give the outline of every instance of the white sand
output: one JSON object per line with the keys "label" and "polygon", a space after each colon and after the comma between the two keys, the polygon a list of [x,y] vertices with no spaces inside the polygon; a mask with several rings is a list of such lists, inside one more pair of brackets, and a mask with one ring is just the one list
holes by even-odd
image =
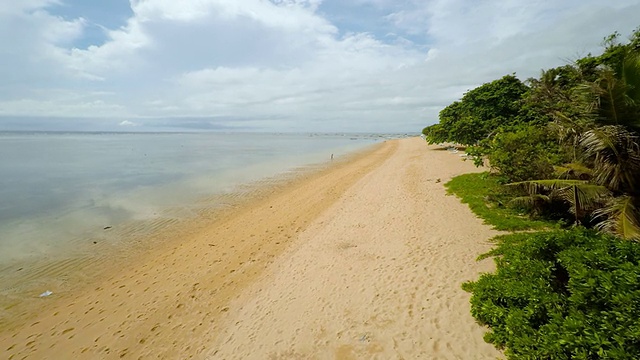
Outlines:
{"label": "white sand", "polygon": [[475,323],[469,312],[469,295],[460,288],[461,283],[492,269],[492,261],[475,262],[476,257],[491,247],[486,241],[497,233],[481,223],[457,198],[445,195],[444,183],[454,175],[478,170],[455,154],[426,147],[420,138],[388,141],[371,152],[305,178],[233,210],[211,222],[197,224],[184,231],[181,238],[144,257],[127,269],[115,269],[93,289],[44,302],[39,317],[16,329],[0,333],[0,349],[9,358],[51,359],[92,358],[333,359],[492,359],[502,355],[482,340],[484,329]]}

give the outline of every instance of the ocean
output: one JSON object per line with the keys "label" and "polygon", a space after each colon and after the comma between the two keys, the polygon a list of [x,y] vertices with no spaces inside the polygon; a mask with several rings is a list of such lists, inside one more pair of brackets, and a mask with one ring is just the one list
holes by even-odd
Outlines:
{"label": "ocean", "polygon": [[177,133],[37,133],[0,132],[0,260],[0,327],[16,325],[39,309],[41,296],[60,296],[78,291],[112,270],[136,261],[167,240],[172,243],[186,232],[206,223],[231,206],[259,195],[260,189],[268,189],[310,169],[321,168],[334,161],[397,135],[355,134]]}
{"label": "ocean", "polygon": [[188,209],[188,204],[201,203],[206,199],[216,200],[213,195],[232,192],[242,185],[288,172],[303,166],[325,162],[384,139],[383,135],[322,134],[195,133],[0,133],[0,270],[24,262],[35,262],[89,246],[107,230],[116,229],[134,221],[139,224],[149,222],[173,209]]}

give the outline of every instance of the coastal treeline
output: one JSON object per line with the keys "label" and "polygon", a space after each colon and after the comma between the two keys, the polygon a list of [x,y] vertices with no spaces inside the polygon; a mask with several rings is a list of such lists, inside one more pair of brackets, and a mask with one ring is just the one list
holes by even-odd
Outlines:
{"label": "coastal treeline", "polygon": [[483,164],[492,169],[489,173],[452,181],[461,189],[499,184],[483,198],[483,212],[508,211],[518,216],[547,222],[550,230],[512,234],[496,238],[497,247],[485,256],[495,256],[498,270],[464,286],[472,293],[472,313],[478,321],[491,327],[486,340],[505,350],[507,357],[518,359],[640,359],[640,197],[640,27],[626,41],[617,32],[605,39],[602,54],[584,56],[573,63],[542,71],[540,77],[522,81],[514,75],[508,75],[469,91],[462,98],[440,111],[439,123],[424,128],[423,133],[430,144],[452,143],[466,148],[467,153],[478,165]]}

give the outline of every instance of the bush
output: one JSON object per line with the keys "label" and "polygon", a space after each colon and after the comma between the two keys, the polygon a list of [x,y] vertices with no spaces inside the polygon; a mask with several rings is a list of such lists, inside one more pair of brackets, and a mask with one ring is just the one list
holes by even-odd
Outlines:
{"label": "bush", "polygon": [[499,184],[498,178],[487,173],[469,173],[461,175],[455,177],[447,183],[445,185],[449,194],[454,194],[460,198],[462,202],[468,204],[470,208],[475,214],[484,219],[485,223],[491,225],[497,230],[505,230],[510,231],[537,229],[547,229],[558,225],[551,222],[534,220],[505,205],[514,196],[508,191],[514,190]]}
{"label": "bush", "polygon": [[543,127],[529,126],[525,125],[497,134],[491,142],[488,154],[490,166],[499,172],[506,182],[546,179],[551,178],[554,172],[553,165],[558,165],[562,160],[560,154],[560,147],[547,130]]}
{"label": "bush", "polygon": [[498,268],[495,274],[485,274],[477,281],[464,284],[464,289],[473,292],[471,301],[472,315],[481,323],[490,326],[490,332],[486,334],[485,340],[504,350],[509,359],[640,359],[640,244],[597,234],[591,231],[577,228],[572,230],[544,232],[535,234],[520,233],[498,237],[498,246],[483,257],[494,256]]}

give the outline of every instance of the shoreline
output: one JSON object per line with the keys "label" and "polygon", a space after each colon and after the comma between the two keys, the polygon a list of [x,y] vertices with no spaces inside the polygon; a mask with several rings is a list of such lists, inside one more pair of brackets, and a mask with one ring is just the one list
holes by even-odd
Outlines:
{"label": "shoreline", "polygon": [[0,235],[3,239],[4,251],[0,255],[0,277],[5,274],[3,270],[14,264],[46,258],[60,258],[91,244],[91,240],[112,240],[109,233],[132,222],[152,221],[157,216],[167,217],[167,209],[178,208],[182,217],[203,199],[232,191],[240,184],[249,184],[311,164],[327,162],[331,153],[341,156],[364,148],[380,140],[373,135],[360,137],[358,141],[350,141],[344,137],[325,135],[314,137],[298,135],[293,136],[276,134],[198,134],[101,134],[94,136],[82,133],[9,137],[4,147],[12,146],[18,151],[41,147],[53,149],[46,162],[35,153],[4,161],[1,166],[8,173],[3,178],[2,196],[5,204],[0,209]]}
{"label": "shoreline", "polygon": [[[491,263],[475,263],[475,256],[491,247],[483,242],[494,234],[454,197],[446,197],[441,181],[460,173],[474,171],[473,166],[445,152],[427,151],[421,138],[386,141],[349,159],[270,189],[214,216],[207,224],[190,224],[163,236],[173,239],[144,254],[136,254],[136,263],[105,275],[96,287],[86,287],[82,293],[60,294],[59,298],[36,299],[45,305],[37,318],[10,332],[0,332],[0,343],[13,358],[147,358],[225,358],[313,356],[347,358],[378,355],[384,358],[428,354],[441,358],[455,358],[461,354],[453,346],[463,346],[462,354],[482,355],[473,358],[495,358],[500,353],[482,341],[483,328],[475,324],[469,312],[468,297],[459,284],[490,268]],[[394,346],[390,341],[403,343],[409,340],[421,345],[412,349]],[[462,233],[446,227],[462,225]],[[375,303],[373,314],[363,305]],[[351,325],[343,323],[345,318],[353,318]],[[405,335],[393,331],[405,327]],[[452,245],[448,236],[459,237]],[[447,223],[447,213],[456,221]]]}
{"label": "shoreline", "polygon": [[184,206],[175,206],[166,208],[151,219],[133,220],[89,233],[75,242],[81,247],[69,248],[70,252],[58,252],[44,258],[29,259],[6,264],[1,268],[0,289],[0,332],[12,330],[26,321],[36,316],[44,299],[39,298],[38,294],[52,290],[54,296],[45,300],[52,302],[77,294],[96,283],[102,281],[115,270],[132,266],[148,253],[162,251],[166,247],[170,247],[185,232],[199,231],[214,224],[222,217],[254,201],[260,201],[276,192],[296,184],[330,169],[334,166],[340,166],[374,151],[382,143],[373,143],[362,148],[343,154],[333,160],[327,160],[295,167],[283,172],[235,185],[233,189],[204,197]]}

